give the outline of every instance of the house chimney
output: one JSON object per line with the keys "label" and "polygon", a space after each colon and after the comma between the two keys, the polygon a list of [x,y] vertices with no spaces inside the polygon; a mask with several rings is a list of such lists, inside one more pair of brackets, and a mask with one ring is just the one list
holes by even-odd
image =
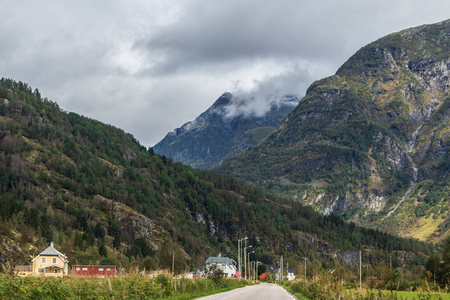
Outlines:
{"label": "house chimney", "polygon": [[51,241],[50,245],[52,248],[54,244],[53,241]]}

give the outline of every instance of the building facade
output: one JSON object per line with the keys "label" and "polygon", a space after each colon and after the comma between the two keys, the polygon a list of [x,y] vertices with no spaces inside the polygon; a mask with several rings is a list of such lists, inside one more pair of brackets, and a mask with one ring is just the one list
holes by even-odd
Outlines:
{"label": "building facade", "polygon": [[233,260],[227,257],[222,257],[219,253],[219,256],[215,257],[209,257],[206,261],[206,269],[208,269],[212,266],[215,265],[224,273],[226,277],[235,277],[236,275],[236,262]]}
{"label": "building facade", "polygon": [[53,242],[51,242],[50,246],[39,254],[32,260],[31,271],[31,275],[44,276],[50,276],[59,277],[63,276],[68,275],[68,261],[67,256],[63,254],[54,248]]}
{"label": "building facade", "polygon": [[116,266],[114,265],[76,265],[72,266],[72,275],[75,277],[97,277],[102,278],[114,276],[114,277],[118,275],[118,270]]}

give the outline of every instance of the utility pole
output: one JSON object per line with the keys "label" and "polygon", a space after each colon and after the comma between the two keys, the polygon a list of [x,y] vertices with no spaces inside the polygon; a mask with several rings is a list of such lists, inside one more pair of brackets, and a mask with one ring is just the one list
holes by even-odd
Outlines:
{"label": "utility pole", "polygon": [[283,272],[283,256],[281,256],[280,261],[280,283],[282,282]]}
{"label": "utility pole", "polygon": [[247,245],[246,239],[245,239],[244,256],[244,265],[245,269],[244,274],[244,278],[247,279],[247,272],[248,268],[247,263],[247,248],[253,248],[251,247],[253,246],[249,246],[247,247],[246,243]]}
{"label": "utility pole", "polygon": [[246,238],[238,239],[238,262],[239,276],[239,280],[243,279],[242,278],[242,243],[245,239],[245,242],[248,238],[249,237],[244,237]]}
{"label": "utility pole", "polygon": [[[248,265],[249,269],[248,267],[249,271],[248,273],[249,275],[249,279],[251,276],[251,269],[250,254],[252,254],[256,252],[254,251],[250,252],[248,254]],[[249,248],[251,247],[253,246],[249,246]]]}
{"label": "utility pole", "polygon": [[247,279],[247,267],[246,262],[247,264],[246,251],[247,247],[244,247],[244,266],[245,270],[244,279]]}
{"label": "utility pole", "polygon": [[361,260],[361,251],[360,249],[359,253],[360,267],[359,265],[360,269],[359,267],[360,271],[359,269],[360,273],[360,290],[362,287],[362,275]]}
{"label": "utility pole", "polygon": [[238,239],[238,268],[239,276],[239,280],[241,280],[241,252],[241,245],[242,243],[240,239]]}
{"label": "utility pole", "polygon": [[259,264],[260,264],[262,263],[258,261],[256,262],[255,277],[255,283],[257,283],[257,278],[259,278],[258,274],[259,272]]}
{"label": "utility pole", "polygon": [[172,278],[174,275],[174,264],[175,252],[173,249],[173,254],[172,269]]}
{"label": "utility pole", "polygon": [[289,262],[287,262],[287,265],[286,270],[288,279],[289,281]]}
{"label": "utility pole", "polygon": [[306,281],[307,271],[307,258],[306,257],[304,258],[305,264],[305,279]]}
{"label": "utility pole", "polygon": [[252,261],[251,264],[251,271],[253,271],[253,276],[249,276],[253,279],[251,280],[253,284],[254,282],[254,272],[255,274],[254,270],[255,270],[254,264],[255,266],[255,261]]}

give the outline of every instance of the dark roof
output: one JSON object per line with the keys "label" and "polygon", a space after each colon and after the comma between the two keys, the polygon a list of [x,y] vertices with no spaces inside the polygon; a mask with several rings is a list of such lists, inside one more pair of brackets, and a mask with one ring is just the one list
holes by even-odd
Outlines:
{"label": "dark roof", "polygon": [[268,271],[271,272],[277,273],[279,269],[280,268],[276,266],[278,265],[271,264],[267,264],[265,265]]}
{"label": "dark roof", "polygon": [[[276,265],[266,264],[266,267],[269,273],[270,272],[278,273],[280,268]],[[297,274],[297,270],[294,268],[289,268],[287,271],[289,273]],[[285,268],[284,271],[286,271],[287,270]]]}

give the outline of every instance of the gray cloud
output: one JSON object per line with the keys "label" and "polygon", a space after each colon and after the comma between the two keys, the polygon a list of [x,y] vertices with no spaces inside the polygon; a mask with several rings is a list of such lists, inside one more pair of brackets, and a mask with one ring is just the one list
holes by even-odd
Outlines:
{"label": "gray cloud", "polygon": [[73,111],[121,128],[133,134],[146,146],[154,145],[168,132],[194,118],[209,107],[222,93],[228,91],[241,98],[255,98],[257,102],[245,106],[248,111],[266,109],[271,98],[290,93],[302,95],[312,81],[333,74],[341,64],[359,48],[382,36],[409,27],[446,20],[450,5],[447,1],[416,1],[412,0],[396,1],[327,0],[323,1],[291,0],[272,1],[268,3],[255,0],[229,0],[220,2],[204,0],[92,1],[23,0],[19,1],[5,0],[0,3],[0,10],[3,16],[0,20],[0,76],[26,82],[67,111]]}
{"label": "gray cloud", "polygon": [[[149,54],[165,52],[167,56],[160,63],[156,71],[165,72],[172,72],[189,68],[210,65],[220,66],[224,64],[253,62],[258,59],[278,58],[301,59],[306,60],[323,59],[330,55],[329,59],[342,54],[343,50],[335,46],[343,37],[341,32],[330,34],[332,24],[326,23],[316,15],[312,16],[305,5],[310,6],[309,1],[302,2],[291,0],[278,1],[268,3],[255,0],[251,1],[225,1],[219,5],[210,1],[195,1],[180,18],[178,21],[164,28],[157,33],[138,43],[136,47],[145,47]],[[326,1],[318,5],[317,10],[333,10],[333,8],[327,8]],[[333,6],[342,6],[340,2],[335,2]]]}
{"label": "gray cloud", "polygon": [[239,84],[236,85],[231,104],[227,108],[226,117],[233,117],[238,115],[251,116],[261,116],[265,114],[274,106],[280,105],[280,102],[287,96],[295,96],[301,98],[308,85],[314,79],[307,66],[294,65],[289,70],[285,70],[280,74],[266,78],[262,80],[254,82],[254,87],[249,90],[244,90],[239,87]]}

